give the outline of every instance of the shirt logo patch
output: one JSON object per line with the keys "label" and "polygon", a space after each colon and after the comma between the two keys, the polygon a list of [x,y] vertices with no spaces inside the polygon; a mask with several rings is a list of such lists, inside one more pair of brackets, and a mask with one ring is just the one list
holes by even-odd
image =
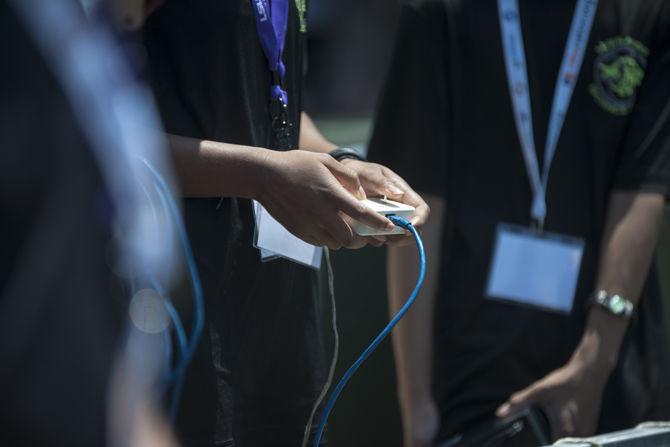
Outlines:
{"label": "shirt logo patch", "polygon": [[644,44],[628,36],[622,36],[605,40],[598,43],[595,48],[597,54],[594,64],[594,81],[589,87],[589,91],[597,103],[606,111],[615,115],[626,115],[630,113],[635,102],[637,90],[644,77],[649,51]]}

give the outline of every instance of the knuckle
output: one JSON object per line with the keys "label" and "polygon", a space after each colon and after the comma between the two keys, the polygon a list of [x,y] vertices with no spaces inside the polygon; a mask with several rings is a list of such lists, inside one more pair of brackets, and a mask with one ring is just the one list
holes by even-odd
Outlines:
{"label": "knuckle", "polygon": [[357,183],[359,183],[360,182],[360,178],[359,173],[352,169],[347,168],[345,172],[348,177],[353,181]]}
{"label": "knuckle", "polygon": [[322,164],[329,165],[332,159],[329,154],[319,153],[321,154],[317,154],[318,159]]}

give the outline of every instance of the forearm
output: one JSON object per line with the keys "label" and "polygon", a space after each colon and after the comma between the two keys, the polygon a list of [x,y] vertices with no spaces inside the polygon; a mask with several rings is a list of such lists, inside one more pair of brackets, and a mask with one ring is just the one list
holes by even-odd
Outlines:
{"label": "forearm", "polygon": [[[637,305],[646,280],[659,235],[664,205],[664,198],[661,194],[620,192],[616,191],[611,195],[604,236],[602,241],[598,276],[596,283],[596,290],[604,290],[611,294],[619,294]],[[579,347],[575,355],[585,357],[578,360],[597,364],[604,374],[609,374],[616,364],[620,347],[628,325],[627,320],[609,314],[595,305],[590,311],[586,329]]]}
{"label": "forearm", "polygon": [[167,135],[182,193],[186,197],[233,197],[254,198],[263,176],[263,171],[272,152],[266,149],[196,139],[172,135]]}
{"label": "forearm", "polygon": [[[401,403],[404,411],[410,411],[414,405],[419,405],[426,400],[431,398],[431,381],[433,341],[433,316],[441,254],[441,239],[444,211],[443,199],[423,196],[431,209],[431,217],[425,225],[423,233],[424,245],[429,248],[426,252],[427,262],[427,271],[422,290],[413,306],[394,331],[393,342],[398,380],[398,389]],[[415,285],[418,268],[418,256],[415,245],[390,247],[388,251],[387,270],[390,312],[395,313],[403,305]]]}
{"label": "forearm", "polygon": [[326,153],[331,151],[337,147],[334,143],[330,142],[323,136],[307,113],[302,112],[301,117],[301,122],[299,140],[299,145],[300,149],[316,152]]}

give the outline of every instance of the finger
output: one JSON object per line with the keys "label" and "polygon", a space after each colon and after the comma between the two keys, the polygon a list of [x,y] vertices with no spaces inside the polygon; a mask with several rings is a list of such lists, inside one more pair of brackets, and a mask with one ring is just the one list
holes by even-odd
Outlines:
{"label": "finger", "polygon": [[430,208],[420,195],[408,186],[402,200],[406,204],[414,207],[415,209],[414,213],[410,221],[415,228],[420,229],[424,226],[430,214]]}
{"label": "finger", "polygon": [[362,186],[357,172],[334,159],[330,155],[324,154],[323,161],[324,164],[344,188],[360,200],[366,199],[366,195]]}
{"label": "finger", "polygon": [[576,420],[578,411],[574,407],[574,403],[569,403],[561,406],[558,415],[560,421],[556,435],[560,438],[571,436],[581,436],[581,433],[577,433],[577,425]]}
{"label": "finger", "polygon": [[559,410],[554,406],[550,405],[541,406],[546,416],[549,423],[551,436],[553,441],[569,436],[568,432],[565,430],[561,415]]}
{"label": "finger", "polygon": [[293,233],[296,237],[309,244],[317,246],[329,246],[332,241],[330,235],[323,236],[325,235],[318,229],[311,229],[309,232]]}
{"label": "finger", "polygon": [[322,226],[318,225],[310,225],[307,229],[299,234],[293,233],[298,237],[305,242],[318,247],[327,247],[333,250],[337,250],[341,248],[341,244]]}
{"label": "finger", "polygon": [[506,403],[505,403],[496,410],[496,415],[499,417],[506,417],[530,406],[539,401],[542,393],[542,388],[536,384],[533,384],[525,389],[513,394]]}
{"label": "finger", "polygon": [[423,228],[430,214],[430,209],[428,205],[424,202],[414,207],[415,211],[410,221],[414,227],[420,230]]}
{"label": "finger", "polygon": [[393,223],[385,217],[377,213],[343,190],[331,195],[337,210],[358,221],[375,229],[386,231],[391,231],[395,227]]}
{"label": "finger", "polygon": [[373,236],[370,236],[366,237],[360,237],[361,241],[364,245],[362,246],[369,245],[373,247],[378,248],[384,245],[385,241],[380,239],[380,238]]}
{"label": "finger", "polygon": [[394,236],[389,236],[387,241],[387,245],[391,247],[397,247],[411,245],[415,243],[414,238],[410,235],[392,235]]}
{"label": "finger", "polygon": [[400,202],[404,202],[404,198],[407,192],[399,187],[396,183],[389,179],[384,185],[384,192],[383,194],[392,200],[398,201]]}
{"label": "finger", "polygon": [[356,236],[351,243],[347,246],[344,248],[351,249],[359,249],[364,247],[369,244],[370,244],[370,238],[360,236]]}
{"label": "finger", "polygon": [[355,237],[354,233],[350,226],[340,217],[338,213],[332,213],[332,215],[324,217],[322,225],[325,231],[342,247],[349,247],[352,243]]}
{"label": "finger", "polygon": [[402,191],[403,194],[399,197],[395,196],[391,193],[388,194],[392,199],[414,207],[415,211],[410,221],[418,229],[422,228],[427,220],[430,213],[430,208],[420,195],[414,191],[404,179],[388,168],[383,167],[383,171],[385,172],[385,176],[389,179],[389,183],[398,191]]}
{"label": "finger", "polygon": [[332,250],[336,251],[342,248],[342,244],[334,237],[324,228],[320,228],[318,231],[318,237],[319,243],[312,245],[324,246]]}
{"label": "finger", "polygon": [[[360,236],[354,233],[354,241],[345,248],[352,249],[358,249],[363,247],[368,244],[377,247],[382,246],[385,242],[385,236]],[[344,213],[337,213],[341,218],[349,227],[353,226],[355,221]]]}
{"label": "finger", "polygon": [[405,191],[402,184],[395,181],[396,174],[383,166],[372,163],[362,162],[357,162],[362,164],[366,167],[359,172],[359,175],[361,183],[368,194],[376,196],[384,196],[396,201],[402,201]]}
{"label": "finger", "polygon": [[379,245],[375,245],[375,246],[379,246],[384,245],[387,241],[387,236],[379,235],[375,236],[371,236],[371,238],[379,243]]}

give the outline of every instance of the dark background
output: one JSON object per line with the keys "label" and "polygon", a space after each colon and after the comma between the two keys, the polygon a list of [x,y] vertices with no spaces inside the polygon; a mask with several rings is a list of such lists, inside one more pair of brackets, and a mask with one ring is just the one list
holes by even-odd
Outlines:
{"label": "dark background", "polygon": [[[312,0],[309,5],[307,26],[309,39],[305,108],[328,138],[340,145],[364,147],[369,137],[376,100],[383,84],[389,60],[399,8],[399,0]],[[329,438],[334,447],[402,446],[402,437],[396,390],[391,343],[387,339],[362,367],[342,393],[331,418]],[[366,248],[358,251],[341,250],[332,254],[341,344],[336,381],[389,319],[386,298],[385,273],[385,249]],[[658,253],[658,266],[666,297],[670,288],[670,219],[667,212]],[[330,315],[323,315],[329,322]]]}

